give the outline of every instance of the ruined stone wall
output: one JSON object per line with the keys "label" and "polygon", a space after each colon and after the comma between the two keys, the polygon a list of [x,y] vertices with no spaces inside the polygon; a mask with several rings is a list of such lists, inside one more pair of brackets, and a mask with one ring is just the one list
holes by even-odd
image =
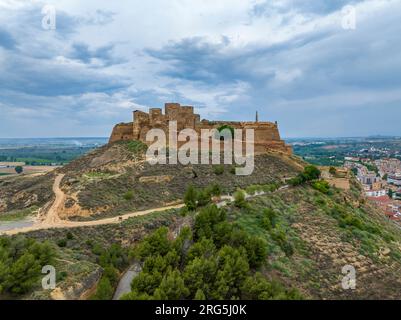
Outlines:
{"label": "ruined stone wall", "polygon": [[[142,141],[146,143],[146,135],[149,130],[155,128],[162,129],[168,137],[169,121],[177,121],[177,132],[187,128],[196,130],[200,136],[201,129],[216,129],[224,125],[228,125],[236,129],[254,129],[255,145],[255,153],[263,153],[272,150],[278,151],[289,154],[292,154],[292,148],[289,146],[281,139],[277,123],[267,122],[244,122],[222,121],[212,121],[204,120],[200,121],[200,116],[194,113],[194,108],[191,106],[182,106],[177,103],[166,103],[164,115],[161,108],[151,108],[148,113],[141,111],[134,111],[133,116],[134,120],[133,123],[116,125],[110,138],[110,142],[133,139]],[[180,142],[179,146],[186,142]],[[245,131],[243,138],[245,138]]]}
{"label": "ruined stone wall", "polygon": [[129,140],[133,140],[134,139],[133,132],[133,124],[132,122],[130,123],[122,123],[115,125],[109,140],[109,144],[117,141]]}

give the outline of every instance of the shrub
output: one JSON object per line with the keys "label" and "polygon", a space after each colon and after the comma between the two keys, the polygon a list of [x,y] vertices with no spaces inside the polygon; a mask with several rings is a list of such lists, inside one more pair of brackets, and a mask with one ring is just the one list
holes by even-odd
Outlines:
{"label": "shrub", "polygon": [[241,208],[246,207],[247,203],[245,199],[245,192],[242,190],[238,189],[234,194],[234,205],[239,208]]}
{"label": "shrub", "polygon": [[213,185],[208,187],[207,189],[208,193],[212,196],[217,196],[217,197],[221,196],[222,192],[222,189],[220,185],[218,184],[213,184]]}
{"label": "shrub", "polygon": [[317,197],[315,202],[318,206],[322,207],[326,205],[326,202],[323,198],[319,197]]}
{"label": "shrub", "polygon": [[261,186],[257,185],[249,185],[251,186],[247,186],[246,189],[245,189],[248,194],[253,195],[257,192],[261,190],[262,188]]}
{"label": "shrub", "polygon": [[222,175],[224,172],[224,166],[222,165],[217,165],[213,166],[213,172],[217,175]]}
{"label": "shrub", "polygon": [[184,196],[184,202],[187,208],[191,211],[196,209],[197,205],[197,192],[193,185],[190,185],[187,189]]}
{"label": "shrub", "polygon": [[319,169],[316,167],[312,165],[310,165],[305,167],[304,172],[303,174],[307,181],[315,180],[320,178],[321,173]]}
{"label": "shrub", "polygon": [[66,271],[60,271],[62,272],[58,272],[57,275],[57,281],[61,281],[60,282],[67,278],[68,274]]}
{"label": "shrub", "polygon": [[133,191],[127,191],[123,196],[125,200],[129,201],[133,199],[134,198],[134,194]]}
{"label": "shrub", "polygon": [[111,300],[114,290],[111,284],[109,279],[106,277],[102,277],[100,281],[99,282],[96,293],[92,299],[97,300]]}
{"label": "shrub", "polygon": [[296,177],[289,180],[288,183],[293,186],[297,186],[305,183],[311,181],[316,180],[320,178],[321,174],[320,170],[316,167],[312,165],[310,165],[305,167],[303,172],[297,175]]}
{"label": "shrub", "polygon": [[297,186],[302,184],[304,183],[304,179],[300,175],[298,176],[293,178],[288,181],[289,185],[293,186]]}
{"label": "shrub", "polygon": [[269,230],[269,231],[276,226],[276,214],[273,209],[269,208],[266,208],[263,212],[262,226],[267,230]]}
{"label": "shrub", "polygon": [[249,237],[246,241],[245,246],[250,267],[254,268],[259,267],[260,267],[265,260],[267,256],[267,244],[262,238],[254,237]]}
{"label": "shrub", "polygon": [[337,171],[335,167],[331,166],[333,167],[330,167],[329,172],[331,175],[335,176]]}
{"label": "shrub", "polygon": [[330,190],[330,186],[328,182],[323,180],[319,180],[312,183],[312,187],[317,190],[325,194],[328,194]]}
{"label": "shrub", "polygon": [[181,208],[179,212],[180,216],[184,217],[188,215],[189,211],[188,207],[186,206],[182,208]]}
{"label": "shrub", "polygon": [[40,271],[44,265],[53,264],[53,260],[55,256],[55,252],[54,247],[47,242],[40,243],[32,239],[28,239],[22,236],[18,236],[14,238],[0,238],[0,295],[4,293],[9,294],[24,294],[30,292],[35,286],[40,287],[40,280],[43,276]]}
{"label": "shrub", "polygon": [[57,245],[60,247],[66,247],[67,245],[67,240],[65,239],[61,239],[57,241]]}
{"label": "shrub", "polygon": [[200,207],[205,206],[210,203],[211,199],[211,195],[209,191],[210,190],[204,189],[197,192],[197,207]]}
{"label": "shrub", "polygon": [[17,174],[21,174],[23,171],[23,167],[21,166],[17,166],[16,165],[15,170]]}
{"label": "shrub", "polygon": [[294,250],[292,245],[287,239],[286,233],[285,232],[282,228],[278,227],[274,229],[273,229],[271,233],[271,236],[273,240],[277,243],[287,256],[291,256],[293,254]]}

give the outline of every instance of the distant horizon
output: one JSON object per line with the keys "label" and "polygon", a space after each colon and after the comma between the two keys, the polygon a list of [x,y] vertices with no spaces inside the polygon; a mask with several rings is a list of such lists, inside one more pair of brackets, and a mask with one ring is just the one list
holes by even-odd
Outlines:
{"label": "distant horizon", "polygon": [[[301,140],[324,139],[329,140],[334,139],[359,139],[364,138],[362,139],[371,138],[401,138],[401,135],[384,135],[376,134],[378,135],[355,136],[322,136],[300,137],[282,137],[283,140]],[[44,139],[109,139],[109,136],[42,136],[40,137],[0,137],[0,140],[20,140],[39,139],[37,140]]]}

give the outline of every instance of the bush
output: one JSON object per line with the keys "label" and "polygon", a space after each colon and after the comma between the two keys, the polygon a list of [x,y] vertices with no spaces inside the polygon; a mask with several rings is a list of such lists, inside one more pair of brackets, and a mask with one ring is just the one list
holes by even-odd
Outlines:
{"label": "bush", "polygon": [[276,224],[276,214],[273,209],[269,208],[266,208],[263,212],[262,226],[267,230],[269,231],[274,228],[275,228]]}
{"label": "bush", "polygon": [[133,199],[134,198],[134,194],[133,191],[127,191],[123,196],[125,200],[129,201]]}
{"label": "bush", "polygon": [[68,274],[66,271],[62,271],[57,273],[57,278],[56,276],[57,281],[61,281],[60,282],[67,278]]}
{"label": "bush", "polygon": [[316,180],[320,178],[321,174],[320,170],[316,167],[312,165],[310,165],[305,167],[303,172],[297,175],[296,177],[289,180],[288,183],[293,186],[297,186],[305,183],[311,181]]}
{"label": "bush", "polygon": [[224,172],[224,166],[222,165],[217,165],[213,166],[213,172],[217,175],[222,175]]}
{"label": "bush", "polygon": [[184,217],[188,215],[189,211],[188,207],[186,206],[184,207],[182,207],[179,212],[180,216]]}
{"label": "bush", "polygon": [[204,189],[197,192],[197,207],[200,207],[205,206],[211,202],[211,195],[209,190],[205,189]]}
{"label": "bush", "polygon": [[245,199],[245,192],[242,190],[238,189],[234,194],[234,205],[239,208],[242,208],[247,206],[247,203]]}
{"label": "bush", "polygon": [[250,267],[253,268],[260,267],[263,263],[265,260],[267,256],[267,244],[262,238],[254,237],[249,237],[246,241],[245,246]]}
{"label": "bush", "polygon": [[337,172],[336,168],[332,166],[331,168],[330,166],[329,173],[334,176],[335,176]]}
{"label": "bush", "polygon": [[40,243],[32,239],[29,239],[20,236],[11,239],[7,238],[0,238],[0,296],[2,293],[15,294],[24,294],[30,292],[35,286],[40,287],[40,280],[43,276],[41,270],[44,265],[53,264],[53,260],[56,256],[54,248],[47,242]]}
{"label": "bush", "polygon": [[215,232],[215,228],[216,228],[218,224],[226,220],[226,212],[218,208],[214,205],[211,205],[202,209],[196,217],[194,227],[194,233],[196,239],[200,239],[203,237],[208,238],[212,238]]}
{"label": "bush", "polygon": [[23,171],[23,167],[21,166],[17,166],[16,165],[15,170],[17,174],[21,174]]}
{"label": "bush", "polygon": [[304,179],[300,175],[296,177],[291,179],[288,181],[289,185],[293,186],[297,186],[302,184],[304,183]]}
{"label": "bush", "polygon": [[114,290],[111,284],[109,279],[106,277],[102,277],[97,287],[96,293],[92,299],[97,300],[111,300],[113,296]]}
{"label": "bush", "polygon": [[316,167],[312,165],[305,167],[303,174],[303,175],[307,182],[308,181],[315,180],[320,178],[321,174],[320,170]]}
{"label": "bush", "polygon": [[220,185],[218,184],[213,184],[213,185],[208,187],[207,189],[209,194],[212,196],[217,196],[217,197],[221,196],[222,192],[222,189]]}
{"label": "bush", "polygon": [[203,207],[211,203],[212,196],[220,196],[222,192],[220,185],[215,184],[204,189],[198,190],[192,185],[189,186],[184,196],[184,203],[186,204],[186,208],[191,211],[195,210],[198,207]]}
{"label": "bush", "polygon": [[325,194],[328,194],[330,191],[330,186],[328,182],[323,180],[319,180],[312,183],[312,187],[317,190]]}
{"label": "bush", "polygon": [[57,245],[60,247],[66,247],[67,245],[67,240],[65,239],[61,239],[57,241]]}
{"label": "bush", "polygon": [[271,236],[273,240],[277,243],[287,256],[291,256],[293,254],[294,250],[292,245],[287,239],[286,233],[285,232],[282,228],[278,227],[274,229],[273,229],[271,233]]}
{"label": "bush", "polygon": [[196,209],[197,205],[197,192],[193,185],[190,185],[186,191],[184,197],[184,202],[188,210],[192,211]]}

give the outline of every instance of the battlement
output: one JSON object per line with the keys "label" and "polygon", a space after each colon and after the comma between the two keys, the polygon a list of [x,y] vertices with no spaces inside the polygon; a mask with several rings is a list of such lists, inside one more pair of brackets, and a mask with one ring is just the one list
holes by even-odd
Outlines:
{"label": "battlement", "polygon": [[270,150],[274,150],[290,154],[292,153],[292,148],[286,144],[281,140],[277,122],[259,122],[256,114],[256,121],[239,122],[231,121],[218,121],[200,120],[200,115],[194,113],[194,106],[182,106],[178,103],[165,103],[164,110],[164,114],[161,108],[150,108],[148,113],[138,110],[133,111],[133,122],[129,123],[118,124],[114,128],[110,138],[110,142],[125,140],[139,140],[146,143],[146,135],[148,131],[154,128],[158,128],[163,130],[168,134],[169,121],[176,121],[178,131],[188,128],[193,129],[199,133],[203,129],[217,129],[222,126],[226,125],[236,129],[254,129],[255,143],[255,152],[262,153]]}

